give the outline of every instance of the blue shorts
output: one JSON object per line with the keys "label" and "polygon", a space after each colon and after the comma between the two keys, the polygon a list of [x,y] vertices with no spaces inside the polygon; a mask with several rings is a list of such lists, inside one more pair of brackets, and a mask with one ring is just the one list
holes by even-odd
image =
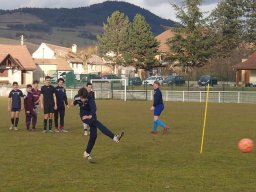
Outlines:
{"label": "blue shorts", "polygon": [[164,109],[164,105],[162,104],[155,106],[154,112],[154,116],[160,116],[160,115]]}
{"label": "blue shorts", "polygon": [[13,108],[12,107],[11,112],[20,112],[21,108]]}

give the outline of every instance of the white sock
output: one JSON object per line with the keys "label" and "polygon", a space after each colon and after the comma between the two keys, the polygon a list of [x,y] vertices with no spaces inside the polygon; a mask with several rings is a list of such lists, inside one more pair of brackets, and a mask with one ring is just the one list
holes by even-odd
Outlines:
{"label": "white sock", "polygon": [[86,123],[83,123],[83,126],[84,130],[87,130],[88,126]]}

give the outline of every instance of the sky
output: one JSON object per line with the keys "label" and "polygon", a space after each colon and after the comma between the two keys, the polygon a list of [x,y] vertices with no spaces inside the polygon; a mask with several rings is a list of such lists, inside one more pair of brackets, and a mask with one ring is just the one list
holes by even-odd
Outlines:
{"label": "sky", "polygon": [[[65,8],[70,8],[88,6],[94,4],[103,2],[106,0],[7,0],[0,0],[0,9],[15,9],[23,7],[27,7],[54,8],[64,7]],[[175,12],[171,6],[170,3],[180,4],[183,0],[121,0],[123,1],[131,3],[139,6],[146,9],[159,16],[166,19],[170,19],[176,21]],[[220,0],[203,0],[203,3],[201,7],[203,12],[208,12],[214,9]]]}

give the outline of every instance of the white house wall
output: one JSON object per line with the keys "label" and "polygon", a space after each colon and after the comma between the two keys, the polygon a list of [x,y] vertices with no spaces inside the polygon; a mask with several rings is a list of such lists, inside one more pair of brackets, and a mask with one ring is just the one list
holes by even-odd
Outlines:
{"label": "white house wall", "polygon": [[256,84],[256,71],[255,70],[251,70],[250,72],[250,76],[249,81],[251,83]]}
{"label": "white house wall", "polygon": [[21,84],[21,73],[23,73],[19,70],[12,70],[14,71],[10,70],[9,71],[9,77],[11,77],[11,83],[14,82],[18,82],[18,84]]}
{"label": "white house wall", "polygon": [[54,51],[49,48],[45,43],[42,43],[36,51],[32,54],[32,58],[37,59],[55,59]]}
{"label": "white house wall", "polygon": [[31,71],[26,71],[25,78],[26,82],[24,83],[28,84],[32,84],[33,82],[33,72]]}

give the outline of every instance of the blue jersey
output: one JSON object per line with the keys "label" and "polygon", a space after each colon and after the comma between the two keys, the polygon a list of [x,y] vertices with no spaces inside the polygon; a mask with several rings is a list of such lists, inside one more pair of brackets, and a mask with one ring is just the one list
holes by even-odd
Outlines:
{"label": "blue jersey", "polygon": [[62,109],[65,108],[65,105],[68,105],[66,91],[64,87],[57,86],[55,89],[55,91],[57,102],[57,107],[58,109]]}
{"label": "blue jersey", "polygon": [[162,93],[161,92],[159,88],[157,89],[155,89],[154,92],[154,101],[153,106],[156,107],[158,105],[163,105]]}
{"label": "blue jersey", "polygon": [[21,90],[18,89],[16,90],[13,89],[9,94],[8,98],[11,98],[12,104],[12,109],[20,109],[21,107],[21,97],[25,97],[24,96]]}

